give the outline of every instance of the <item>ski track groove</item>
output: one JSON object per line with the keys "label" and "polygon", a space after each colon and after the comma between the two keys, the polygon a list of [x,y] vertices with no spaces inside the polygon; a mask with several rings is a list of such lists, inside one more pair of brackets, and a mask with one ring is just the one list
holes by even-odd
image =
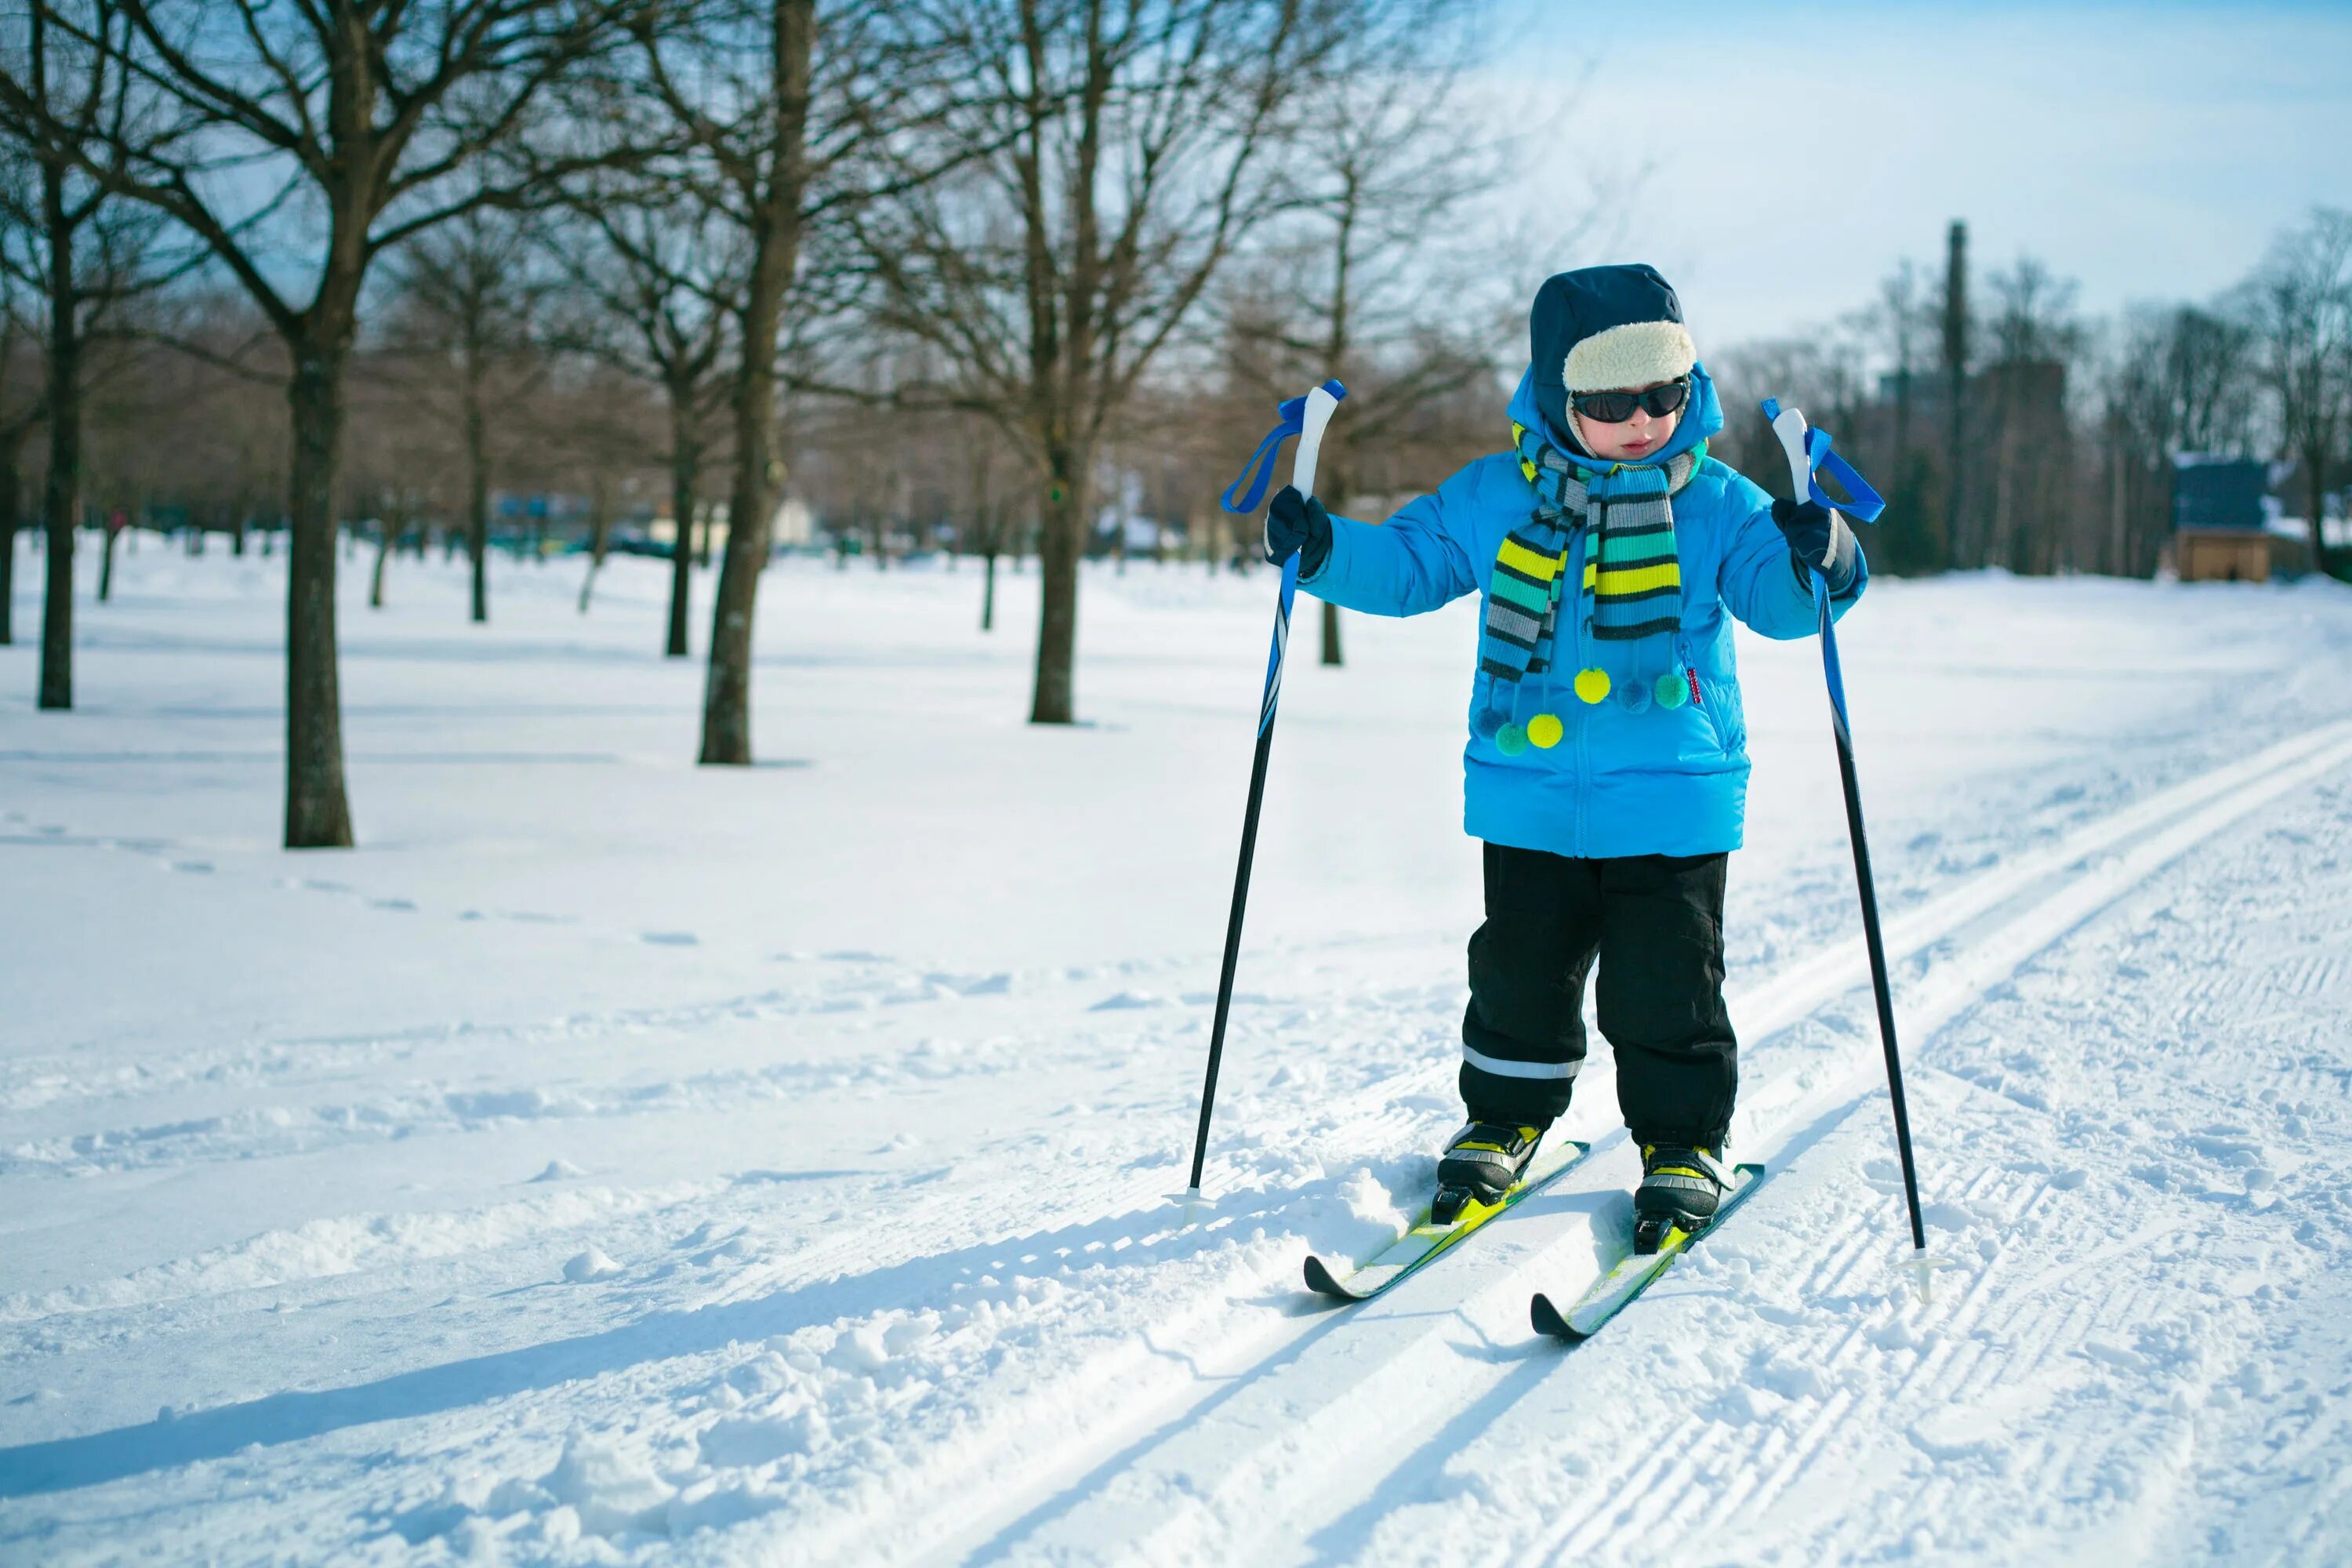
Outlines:
{"label": "ski track groove", "polygon": [[[2339,723],[2319,728],[2100,819],[2017,865],[2001,867],[1890,923],[1889,946],[1896,951],[1951,943],[1970,921],[1994,913],[2057,872],[2071,872],[2059,889],[1952,952],[1954,970],[1931,1003],[1914,1011],[1930,1015],[1929,1026],[1904,1029],[1915,1050],[1939,1028],[2111,905],[2189,851],[2225,831],[2295,780],[2325,773],[2352,753],[2341,742],[2351,726]],[[1258,1530],[1216,1533],[1216,1522],[1241,1511],[1221,1502],[1244,1469],[1281,1470],[1285,1444],[1279,1439],[1238,1458],[1208,1493],[1191,1492],[1191,1523],[1171,1521],[1150,1537],[1147,1545],[1162,1548],[1179,1540],[1192,1554],[1223,1554],[1288,1528],[1281,1517],[1268,1518]],[[1747,1038],[1768,1037],[1817,1004],[1817,994],[1851,990],[1840,965],[1851,966],[1859,939],[1808,964],[1799,964],[1738,1009]],[[1392,1423],[1368,1423],[1381,1436],[1349,1446],[1349,1423],[1319,1419],[1353,1402],[1344,1389],[1314,1411],[1315,1425],[1335,1427],[1341,1436],[1340,1451],[1320,1450],[1314,1469],[1327,1480],[1302,1496],[1297,1474],[1283,1471],[1283,1514],[1310,1516],[1333,1475],[1391,1474],[1395,1468],[1376,1458],[1401,1445]],[[1661,1518],[1703,1468],[1693,1460],[1675,1472],[1665,1457],[1652,1457],[1619,1487],[1601,1486],[1600,1493],[1656,1501]],[[1410,1433],[1441,1431],[1466,1407],[1486,1399],[1504,1379],[1499,1375],[1474,1377],[1447,1402],[1410,1412]],[[1794,1104],[1777,1107],[1783,1128],[1817,1120],[1798,1114],[1829,1100],[1843,1123],[1874,1089],[1851,1092],[1851,1073],[1844,1080],[1799,1094]],[[2035,1352],[2035,1367],[2080,1342],[2100,1313],[2068,1302]],[[1833,1426],[1815,1422],[1775,1477],[1782,1488],[1816,1460],[1833,1436]],[[1356,1389],[1393,1384],[1402,1352],[1361,1372]],[[1962,1300],[1971,1324],[1991,1295],[1988,1278],[1973,1279]],[[1852,1248],[1832,1249],[1820,1268],[1843,1263],[1849,1274],[1864,1271],[1868,1260]],[[1905,1374],[1901,1386],[1915,1388],[1948,1358],[1928,1356]],[[1478,1294],[1509,1293],[1527,1269],[1524,1264]],[[2014,937],[2013,952],[1996,952],[1978,973],[1968,959],[2001,945],[2001,937]],[[1553,1549],[1567,1554],[1589,1548],[1573,1529]],[[2059,920],[2036,922],[2035,914],[2053,903],[2069,906]],[[1840,1357],[1861,1354],[1867,1336],[1858,1328]],[[1680,1489],[1662,1485],[1678,1472],[1685,1484]],[[1341,1480],[1336,1489],[1360,1490],[1351,1480]],[[1818,1134],[1821,1141],[1837,1136],[1832,1125]],[[1165,1551],[1145,1550],[1145,1557],[1165,1557]],[[1875,1070],[1874,1051],[1862,1073]]]}

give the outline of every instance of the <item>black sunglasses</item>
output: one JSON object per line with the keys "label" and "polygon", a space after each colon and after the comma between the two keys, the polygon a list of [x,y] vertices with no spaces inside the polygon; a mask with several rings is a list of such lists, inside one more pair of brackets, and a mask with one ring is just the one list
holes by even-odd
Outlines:
{"label": "black sunglasses", "polygon": [[1654,418],[1661,418],[1680,409],[1687,399],[1689,388],[1687,379],[1679,379],[1638,392],[1608,391],[1570,394],[1570,402],[1577,413],[1604,424],[1617,424],[1630,419],[1638,406]]}

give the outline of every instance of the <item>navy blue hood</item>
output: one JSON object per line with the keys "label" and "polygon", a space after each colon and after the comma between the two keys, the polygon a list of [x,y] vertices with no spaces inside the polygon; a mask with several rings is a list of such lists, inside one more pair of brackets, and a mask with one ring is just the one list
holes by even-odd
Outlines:
{"label": "navy blue hood", "polygon": [[1645,264],[1625,264],[1586,268],[1553,275],[1541,286],[1531,308],[1529,321],[1530,360],[1536,401],[1554,439],[1570,450],[1581,450],[1574,442],[1560,372],[1572,348],[1582,340],[1612,328],[1639,322],[1685,320],[1676,292],[1654,268]]}

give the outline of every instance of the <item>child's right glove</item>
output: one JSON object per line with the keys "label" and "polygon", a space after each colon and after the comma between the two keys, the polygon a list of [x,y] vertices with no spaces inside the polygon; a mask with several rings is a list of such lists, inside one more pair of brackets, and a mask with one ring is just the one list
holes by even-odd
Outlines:
{"label": "child's right glove", "polygon": [[1800,584],[1811,592],[1810,572],[1818,571],[1833,598],[1850,588],[1856,574],[1857,542],[1840,513],[1811,500],[1774,500],[1771,510],[1772,519],[1789,542]]}
{"label": "child's right glove", "polygon": [[1331,549],[1332,529],[1328,515],[1320,500],[1301,495],[1295,486],[1286,485],[1273,497],[1265,523],[1265,553],[1269,563],[1281,564],[1295,550],[1300,555],[1299,576],[1310,577],[1321,569]]}

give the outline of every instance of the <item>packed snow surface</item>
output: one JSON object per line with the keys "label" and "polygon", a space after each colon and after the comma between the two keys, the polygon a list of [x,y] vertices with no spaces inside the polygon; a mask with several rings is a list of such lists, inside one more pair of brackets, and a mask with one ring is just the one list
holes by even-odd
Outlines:
{"label": "packed snow surface", "polygon": [[1347,626],[1348,666],[1319,668],[1307,600],[1281,714],[1203,1207],[1181,1206],[1262,672],[1273,579],[1137,563],[1086,583],[1077,728],[1024,725],[1035,579],[1004,574],[995,633],[978,630],[979,572],[782,563],[761,586],[754,769],[694,769],[701,667],[659,658],[666,568],[619,559],[580,616],[577,561],[499,568],[489,626],[467,626],[459,568],[398,560],[379,612],[352,562],[340,614],[355,853],[279,851],[283,562],[163,550],[121,558],[112,603],[81,605],[76,712],[33,712],[37,557],[19,557],[18,646],[0,650],[0,1560],[49,1562],[1823,1563],[1882,1562],[2309,1563],[2352,1558],[2352,605],[2344,589],[1962,579],[1878,583],[1842,635],[1910,1078],[1930,1259],[1910,1252],[1815,647],[1741,642],[1756,780],[1727,922],[1744,1090],[1732,1153],[1773,1172],[1741,1211],[1601,1335],[1572,1352],[1530,1332],[1529,1294],[1571,1296],[1626,1247],[1633,1175],[1601,1048],[1564,1127],[1595,1155],[1421,1277],[1344,1310],[1302,1290],[1302,1258],[1364,1258],[1410,1220],[1458,1113],[1451,1085],[1478,859],[1459,832],[1458,762],[1474,611]]}

